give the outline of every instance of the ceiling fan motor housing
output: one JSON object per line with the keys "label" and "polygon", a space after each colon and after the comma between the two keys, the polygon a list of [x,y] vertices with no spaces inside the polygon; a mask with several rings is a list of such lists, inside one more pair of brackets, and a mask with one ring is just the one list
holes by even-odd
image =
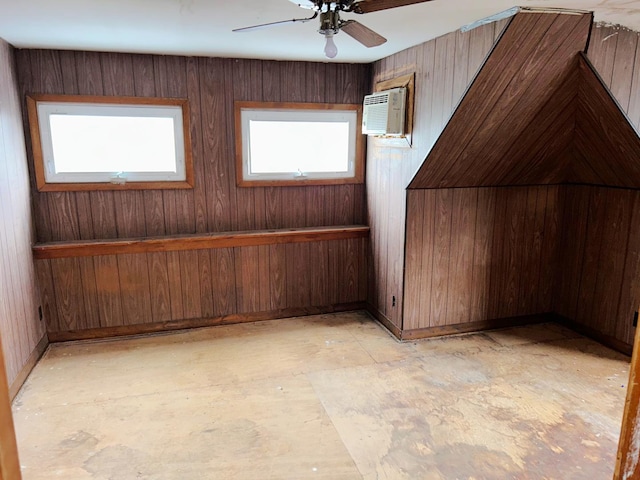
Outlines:
{"label": "ceiling fan motor housing", "polygon": [[340,19],[338,11],[328,11],[320,13],[320,27],[318,31],[323,35],[332,34],[334,35],[337,34],[340,28]]}

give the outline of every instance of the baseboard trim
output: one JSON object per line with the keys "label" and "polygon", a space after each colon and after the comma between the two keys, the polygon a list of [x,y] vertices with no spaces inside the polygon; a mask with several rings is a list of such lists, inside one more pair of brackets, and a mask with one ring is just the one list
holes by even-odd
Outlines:
{"label": "baseboard trim", "polygon": [[49,343],[48,335],[45,333],[30,355],[25,364],[11,384],[9,390],[10,399],[13,401],[19,392],[31,372],[44,353]]}
{"label": "baseboard trim", "polygon": [[390,319],[371,304],[367,303],[366,306],[366,311],[375,319],[379,322],[394,336],[401,341],[402,330],[393,323]]}
{"label": "baseboard trim", "polygon": [[82,330],[73,330],[61,332],[49,332],[49,341],[52,343],[79,340],[101,339],[115,337],[130,336],[179,330],[262,321],[303,316],[350,311],[365,310],[365,302],[353,302],[319,307],[304,307],[240,314],[235,314],[217,317],[163,322],[157,323],[110,327],[97,328]]}
{"label": "baseboard trim", "polygon": [[475,332],[489,330],[550,322],[555,321],[555,315],[548,313],[544,314],[540,314],[512,317],[465,323],[452,325],[440,326],[401,331],[401,340],[413,340]]}
{"label": "baseboard trim", "polygon": [[580,334],[592,339],[614,350],[631,357],[633,350],[633,345],[628,344],[619,340],[614,337],[604,334],[590,327],[581,324],[564,316],[557,314],[553,314],[553,321],[575,331]]}

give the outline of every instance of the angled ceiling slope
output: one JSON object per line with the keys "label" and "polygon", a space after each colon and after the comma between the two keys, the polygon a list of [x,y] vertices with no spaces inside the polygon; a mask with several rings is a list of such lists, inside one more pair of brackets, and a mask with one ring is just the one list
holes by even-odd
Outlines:
{"label": "angled ceiling slope", "polygon": [[592,22],[592,14],[575,12],[549,13],[523,11],[515,16],[501,37],[409,186],[413,189],[570,183],[585,183],[640,188],[640,138],[583,53],[587,46]]}

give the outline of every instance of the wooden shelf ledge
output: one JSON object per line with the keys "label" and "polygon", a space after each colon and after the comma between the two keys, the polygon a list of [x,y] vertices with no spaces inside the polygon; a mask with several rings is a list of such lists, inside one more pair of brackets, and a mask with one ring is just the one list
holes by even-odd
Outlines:
{"label": "wooden shelf ledge", "polygon": [[362,225],[347,225],[345,226],[313,227],[286,229],[260,230],[172,236],[119,239],[57,242],[35,244],[32,249],[35,259],[48,259],[127,254],[226,248],[338,240],[368,237],[369,227]]}

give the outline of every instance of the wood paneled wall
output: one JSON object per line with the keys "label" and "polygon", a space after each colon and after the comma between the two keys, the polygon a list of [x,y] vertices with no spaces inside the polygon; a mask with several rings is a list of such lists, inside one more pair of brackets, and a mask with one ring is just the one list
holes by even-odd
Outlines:
{"label": "wood paneled wall", "polygon": [[571,144],[575,117],[575,98],[577,94],[577,54],[587,47],[593,14],[542,13],[522,12],[514,17],[466,94],[411,183],[409,188],[438,188],[558,184],[565,172],[565,152]]}
{"label": "wood paneled wall", "polygon": [[377,314],[387,319],[399,329],[402,325],[402,314],[406,200],[406,187],[443,129],[456,105],[507,23],[505,20],[480,27],[466,33],[458,31],[403,51],[374,63],[373,79],[375,83],[413,72],[416,76],[414,122],[411,148],[400,148],[390,145],[387,140],[370,137],[368,141],[367,158],[367,193],[368,223],[371,229],[370,280],[368,302]]}
{"label": "wood paneled wall", "polygon": [[303,102],[360,103],[370,89],[370,66],[361,64],[335,64],[208,58],[42,50],[21,50],[16,53],[21,95],[32,93],[182,97],[190,99],[191,131],[196,182],[194,190],[178,191],[146,191],[34,193],[37,240],[41,242],[87,239],[97,239],[328,225],[363,224],[365,219],[364,185],[245,188],[237,188],[235,175],[233,102],[237,100]]}
{"label": "wood paneled wall", "polygon": [[554,300],[554,311],[559,314],[593,331],[629,345],[633,344],[634,330],[632,326],[633,315],[640,305],[640,191],[592,186],[563,186],[564,193],[561,243],[560,247],[562,262],[558,271],[557,290]]}
{"label": "wood paneled wall", "polygon": [[14,63],[13,51],[4,41],[0,40],[0,336],[2,340],[9,385],[15,382],[37,355],[36,351],[44,336],[44,324],[39,320],[38,309],[39,303],[31,251],[33,233],[29,186],[24,140]]}
{"label": "wood paneled wall", "polygon": [[406,250],[405,303],[403,331],[551,312],[553,285],[557,262],[558,212],[559,186],[535,186],[533,187],[473,188],[410,190],[408,194],[408,216]]}
{"label": "wood paneled wall", "polygon": [[[563,231],[560,248],[562,261],[558,273],[558,290],[554,300],[554,310],[592,332],[606,336],[628,345],[632,344],[635,329],[631,326],[633,315],[640,305],[640,192],[636,190],[611,188],[599,186],[566,186],[563,204]],[[636,128],[640,128],[640,51],[639,34],[622,28],[597,25],[593,30],[587,55],[600,76]]]}
{"label": "wood paneled wall", "polygon": [[[33,193],[37,241],[43,242],[123,238],[338,225],[363,224],[365,219],[364,185],[237,188],[236,184],[234,115],[233,106],[235,100],[256,101],[359,103],[369,90],[371,66],[358,64],[335,64],[39,50],[23,50],[16,52],[21,93],[78,94],[177,97],[189,99],[195,178],[194,190]],[[343,240],[332,242],[102,256],[38,261],[38,273],[43,292],[43,304],[51,339],[61,339],[64,332],[101,328],[112,329],[128,325],[154,325],[148,329],[160,329],[168,322],[219,319],[270,311],[270,316],[364,301],[366,295],[365,240]]]}
{"label": "wood paneled wall", "polygon": [[[50,338],[56,340],[208,325],[327,311],[326,307],[357,309],[366,296],[366,270],[365,259],[366,237],[353,239],[173,252],[163,252],[38,260],[37,265]],[[96,329],[104,329],[101,333],[91,333]]]}

